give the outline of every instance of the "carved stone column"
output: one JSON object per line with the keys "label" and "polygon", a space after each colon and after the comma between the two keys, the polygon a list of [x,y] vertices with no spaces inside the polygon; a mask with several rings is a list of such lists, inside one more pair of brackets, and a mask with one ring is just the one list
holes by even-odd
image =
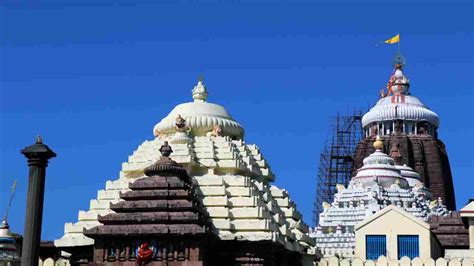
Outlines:
{"label": "carved stone column", "polygon": [[36,143],[23,149],[21,152],[28,160],[27,160],[29,168],[29,181],[27,199],[26,214],[22,250],[22,254],[21,265],[37,266],[39,262],[40,243],[42,222],[45,179],[45,174],[48,160],[56,155],[49,147],[43,144],[40,136],[37,136]]}

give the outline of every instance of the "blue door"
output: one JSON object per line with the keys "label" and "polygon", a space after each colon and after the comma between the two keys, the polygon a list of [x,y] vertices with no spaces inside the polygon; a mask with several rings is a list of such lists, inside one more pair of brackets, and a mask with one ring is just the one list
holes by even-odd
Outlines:
{"label": "blue door", "polygon": [[377,260],[379,256],[383,255],[386,256],[387,249],[386,248],[386,236],[384,235],[367,235],[366,238],[366,259],[369,260]]}

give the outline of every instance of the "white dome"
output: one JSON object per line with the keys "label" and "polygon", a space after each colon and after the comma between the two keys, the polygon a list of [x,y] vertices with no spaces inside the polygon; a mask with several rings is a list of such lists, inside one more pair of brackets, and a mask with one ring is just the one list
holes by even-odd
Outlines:
{"label": "white dome", "polygon": [[422,121],[426,121],[437,127],[439,126],[439,119],[437,114],[425,106],[421,102],[417,97],[410,95],[402,95],[404,98],[404,102],[400,103],[392,103],[392,97],[385,97],[380,99],[375,106],[368,111],[362,118],[362,124],[364,128],[374,122],[391,121],[401,119],[401,120]]}
{"label": "white dome", "polygon": [[155,136],[161,134],[168,134],[176,132],[175,124],[175,120],[179,115],[186,120],[186,126],[190,128],[193,135],[198,136],[206,135],[208,132],[212,131],[214,127],[221,126],[223,135],[238,139],[242,139],[244,134],[244,130],[226,111],[221,105],[206,102],[207,96],[207,91],[202,81],[199,81],[193,91],[194,102],[190,102],[177,105],[173,110],[154,127],[154,132]]}
{"label": "white dome", "polygon": [[383,187],[389,187],[395,183],[399,183],[400,187],[404,188],[408,187],[408,183],[406,179],[401,176],[400,172],[394,164],[394,160],[386,154],[380,150],[376,150],[376,151],[363,160],[363,166],[357,170],[357,175],[352,179],[360,182],[366,186],[371,186],[375,180]]}
{"label": "white dome", "polygon": [[421,178],[420,174],[419,174],[410,167],[406,165],[396,165],[396,167],[400,172],[403,178],[404,178],[407,180],[410,187],[413,187],[420,184],[421,182]]}

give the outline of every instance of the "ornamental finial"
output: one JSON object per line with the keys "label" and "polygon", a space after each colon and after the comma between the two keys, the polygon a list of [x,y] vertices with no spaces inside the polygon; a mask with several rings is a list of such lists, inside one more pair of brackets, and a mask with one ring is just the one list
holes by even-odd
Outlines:
{"label": "ornamental finial", "polygon": [[35,144],[43,144],[43,141],[41,135],[38,134],[36,138]]}
{"label": "ornamental finial", "polygon": [[168,141],[164,141],[164,144],[160,147],[159,151],[160,151],[163,157],[169,157],[169,156],[173,151],[171,147],[170,145],[169,147]]}
{"label": "ornamental finial", "polygon": [[194,101],[198,101],[205,102],[207,99],[208,93],[206,88],[203,82],[203,76],[200,76],[197,84],[192,91],[192,94]]}
{"label": "ornamental finial", "polygon": [[373,147],[377,150],[383,150],[384,145],[379,135],[377,135],[376,140],[373,145]]}
{"label": "ornamental finial", "polygon": [[393,65],[396,69],[400,69],[403,68],[406,62],[405,58],[404,58],[400,52],[397,52],[394,58],[393,59]]}

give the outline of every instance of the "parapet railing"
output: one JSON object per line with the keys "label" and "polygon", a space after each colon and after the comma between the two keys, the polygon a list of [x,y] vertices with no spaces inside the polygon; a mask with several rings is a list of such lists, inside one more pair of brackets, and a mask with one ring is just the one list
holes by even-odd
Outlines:
{"label": "parapet railing", "polygon": [[340,259],[336,257],[323,258],[315,264],[318,266],[474,266],[474,259],[470,258],[456,259],[457,258],[449,259],[443,258],[439,258],[435,260],[431,258],[424,260],[418,258],[411,259],[407,257],[403,257],[399,260],[388,260],[385,256],[381,256],[376,260],[368,260],[364,261],[360,258],[348,259]]}

